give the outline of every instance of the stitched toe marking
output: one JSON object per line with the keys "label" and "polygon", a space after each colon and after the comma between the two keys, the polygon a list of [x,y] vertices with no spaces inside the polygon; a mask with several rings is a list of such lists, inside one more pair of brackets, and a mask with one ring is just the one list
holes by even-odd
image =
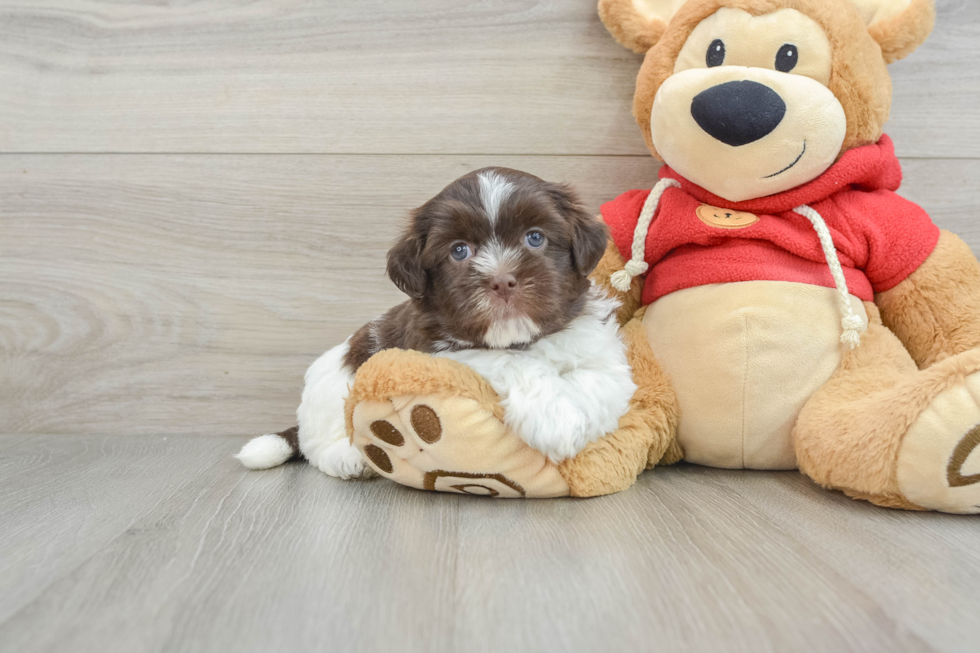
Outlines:
{"label": "stitched toe marking", "polygon": [[425,442],[429,444],[437,442],[442,436],[442,427],[439,419],[436,413],[431,407],[420,404],[411,409],[411,424],[420,438]]}
{"label": "stitched toe marking", "polygon": [[389,422],[385,420],[377,420],[370,425],[370,429],[373,434],[381,440],[393,446],[398,447],[404,445],[405,441],[403,434]]}
{"label": "stitched toe marking", "polygon": [[963,467],[971,453],[980,445],[980,424],[968,432],[955,448],[949,462],[947,469],[947,479],[950,487],[963,487],[980,483],[980,474],[974,474],[966,476],[962,474]]}
{"label": "stitched toe marking", "polygon": [[364,447],[364,453],[369,459],[376,466],[382,471],[389,474],[393,472],[393,467],[390,457],[379,447],[373,444],[369,444]]}

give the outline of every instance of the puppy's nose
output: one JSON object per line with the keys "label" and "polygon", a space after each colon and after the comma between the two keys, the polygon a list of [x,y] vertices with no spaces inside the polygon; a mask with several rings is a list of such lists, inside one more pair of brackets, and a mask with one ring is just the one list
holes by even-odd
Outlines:
{"label": "puppy's nose", "polygon": [[489,283],[490,289],[493,293],[505,300],[508,300],[515,290],[517,286],[517,281],[514,275],[505,273],[496,275],[491,278]]}
{"label": "puppy's nose", "polygon": [[755,142],[772,133],[785,117],[786,104],[776,92],[767,86],[753,81],[732,81],[707,89],[694,98],[691,109],[692,116],[704,131],[721,142],[736,147]]}

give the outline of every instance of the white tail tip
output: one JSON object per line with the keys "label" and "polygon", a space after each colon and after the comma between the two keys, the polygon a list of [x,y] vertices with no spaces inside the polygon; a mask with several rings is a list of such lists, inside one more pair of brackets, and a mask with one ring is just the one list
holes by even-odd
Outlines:
{"label": "white tail tip", "polygon": [[267,434],[254,438],[247,443],[235,457],[239,459],[246,468],[253,469],[266,469],[278,466],[284,463],[293,456],[292,448],[287,440],[276,434]]}

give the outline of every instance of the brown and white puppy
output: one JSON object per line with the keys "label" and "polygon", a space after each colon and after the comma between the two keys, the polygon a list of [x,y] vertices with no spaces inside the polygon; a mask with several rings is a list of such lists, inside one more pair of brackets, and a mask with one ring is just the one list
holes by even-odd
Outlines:
{"label": "brown and white puppy", "polygon": [[353,371],[379,350],[396,347],[431,353],[477,347],[498,348],[523,347],[564,327],[582,311],[590,284],[588,277],[604,252],[607,239],[606,227],[583,209],[569,187],[548,182],[521,171],[488,167],[457,179],[412,214],[410,224],[397,244],[388,253],[387,275],[410,299],[361,329],[352,337],[346,363]]}
{"label": "brown and white puppy", "polygon": [[391,348],[410,349],[460,360],[482,374],[500,395],[507,422],[522,438],[557,461],[574,455],[590,442],[615,428],[635,389],[613,315],[619,304],[599,294],[588,277],[604,253],[607,241],[606,227],[583,209],[572,190],[523,172],[502,168],[484,168],[459,178],[412,214],[408,227],[388,255],[387,275],[410,299],[358,330],[347,342],[325,353],[308,370],[296,428],[251,440],[238,456],[248,468],[273,467],[300,453],[325,473],[344,478],[369,475],[370,470],[346,438],[343,405],[357,369],[376,352]]}

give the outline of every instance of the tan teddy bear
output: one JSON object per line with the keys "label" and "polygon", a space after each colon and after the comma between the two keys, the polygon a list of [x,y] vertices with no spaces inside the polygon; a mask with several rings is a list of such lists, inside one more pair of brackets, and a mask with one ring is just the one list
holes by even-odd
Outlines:
{"label": "tan teddy bear", "polygon": [[[383,351],[361,368],[347,404],[349,432],[378,472],[418,488],[504,496],[588,496],[624,490],[645,467],[682,460],[724,468],[799,469],[822,485],[889,507],[980,513],[980,264],[959,237],[936,228],[922,209],[896,195],[902,173],[891,142],[881,131],[890,110],[891,86],[886,65],[910,53],[927,38],[934,21],[933,0],[601,0],[598,10],[609,31],[623,44],[646,55],[637,82],[633,111],[651,153],[666,163],[653,190],[629,191],[601,209],[614,239],[592,278],[624,301],[619,314],[638,390],[617,431],[591,444],[576,457],[555,465],[506,430],[497,398],[486,382],[461,365],[411,352]],[[396,448],[376,435],[390,428],[406,436]]]}

